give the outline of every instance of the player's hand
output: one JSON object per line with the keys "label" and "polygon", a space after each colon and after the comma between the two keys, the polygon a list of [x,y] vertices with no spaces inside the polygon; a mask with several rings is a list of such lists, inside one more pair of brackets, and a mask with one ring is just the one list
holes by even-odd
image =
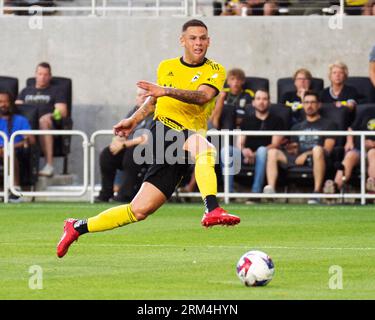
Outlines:
{"label": "player's hand", "polygon": [[131,117],[121,120],[120,122],[113,126],[114,133],[116,136],[123,137],[128,137],[134,129],[136,127],[137,123],[135,119]]}
{"label": "player's hand", "polygon": [[244,159],[245,160],[243,160],[245,164],[252,164],[254,161],[255,155],[250,148],[244,148],[242,151],[242,152]]}
{"label": "player's hand", "polygon": [[123,149],[124,149],[124,144],[126,140],[124,138],[116,136],[113,140],[109,146],[109,149],[112,155],[116,155],[117,154]]}
{"label": "player's hand", "polygon": [[229,93],[225,91],[221,91],[218,96],[218,100],[220,97],[220,99],[225,100],[228,94]]}
{"label": "player's hand", "polygon": [[137,86],[140,88],[145,90],[146,91],[145,95],[146,97],[151,96],[155,98],[165,96],[165,88],[156,84],[142,80],[137,82]]}
{"label": "player's hand", "polygon": [[341,101],[337,101],[336,100],[335,105],[337,108],[341,108],[342,106],[342,105]]}

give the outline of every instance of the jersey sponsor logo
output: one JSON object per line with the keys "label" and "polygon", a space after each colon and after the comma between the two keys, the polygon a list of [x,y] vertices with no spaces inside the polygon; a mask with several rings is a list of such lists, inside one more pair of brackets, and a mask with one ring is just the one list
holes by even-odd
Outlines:
{"label": "jersey sponsor logo", "polygon": [[173,72],[171,71],[170,71],[167,76],[174,76]]}
{"label": "jersey sponsor logo", "polygon": [[199,79],[202,74],[202,72],[198,72],[192,79],[191,82],[195,82],[199,80]]}

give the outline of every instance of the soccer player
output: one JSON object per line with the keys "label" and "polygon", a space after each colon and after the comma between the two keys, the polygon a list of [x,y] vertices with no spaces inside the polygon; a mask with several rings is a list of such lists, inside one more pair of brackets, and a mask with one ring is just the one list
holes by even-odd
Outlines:
{"label": "soccer player", "polygon": [[[65,221],[63,234],[57,246],[57,255],[61,258],[66,254],[71,244],[82,234],[109,230],[143,220],[164,204],[171,196],[189,167],[188,155],[195,159],[195,177],[205,205],[205,213],[200,224],[206,227],[217,225],[234,225],[240,223],[240,218],[227,212],[219,206],[216,196],[217,190],[217,181],[214,169],[216,153],[215,147],[204,138],[208,118],[215,104],[215,98],[222,89],[225,79],[225,69],[219,64],[205,57],[210,42],[207,27],[201,20],[190,20],[183,25],[180,42],[184,49],[184,56],[163,61],[159,65],[156,84],[145,81],[139,81],[136,85],[146,91],[147,100],[132,116],[121,121],[114,126],[114,133],[119,136],[128,136],[140,121],[154,111],[154,120],[151,130],[153,139],[153,162],[149,167],[139,191],[130,204],[122,205],[111,208],[89,219],[78,220],[72,218]],[[177,148],[177,161],[173,162],[168,156],[168,150],[175,145],[176,141],[181,143]],[[181,163],[179,156],[183,158]],[[170,139],[172,135],[175,139]]]}

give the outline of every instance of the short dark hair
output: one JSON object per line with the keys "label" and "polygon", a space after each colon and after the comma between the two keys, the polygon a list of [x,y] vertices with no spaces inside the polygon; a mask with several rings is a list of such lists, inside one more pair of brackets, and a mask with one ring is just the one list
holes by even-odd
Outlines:
{"label": "short dark hair", "polygon": [[202,27],[208,30],[207,26],[200,20],[196,19],[194,19],[187,21],[182,27],[182,32],[184,32],[190,27]]}
{"label": "short dark hair", "polygon": [[259,91],[263,92],[267,94],[269,101],[270,99],[270,94],[268,90],[264,88],[259,88],[255,90],[254,96],[255,98],[256,93]]}
{"label": "short dark hair", "polygon": [[37,68],[40,67],[48,69],[50,73],[52,73],[51,70],[51,65],[47,62],[40,62],[37,66]]}
{"label": "short dark hair", "polygon": [[3,89],[0,88],[0,95],[7,95],[9,100],[10,106],[9,110],[10,110],[11,113],[13,113],[15,108],[15,98],[14,96],[9,90]]}
{"label": "short dark hair", "polygon": [[321,100],[319,94],[317,92],[313,91],[309,90],[311,91],[306,91],[306,93],[304,95],[303,101],[304,100],[306,96],[312,96],[316,97],[317,102],[321,102]]}

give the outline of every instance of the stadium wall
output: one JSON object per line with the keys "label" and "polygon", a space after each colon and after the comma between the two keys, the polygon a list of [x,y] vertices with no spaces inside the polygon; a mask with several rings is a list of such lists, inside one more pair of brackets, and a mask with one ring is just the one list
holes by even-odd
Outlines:
{"label": "stadium wall", "polygon": [[[104,18],[82,17],[56,17],[34,18],[5,16],[0,18],[0,75],[17,76],[23,89],[26,78],[33,75],[35,66],[39,61],[50,61],[55,75],[70,77],[73,81],[73,109],[74,127],[89,134],[100,129],[110,129],[119,118],[123,117],[134,103],[135,89],[135,82],[140,79],[155,81],[157,64],[163,59],[180,55],[182,50],[178,42],[181,26],[187,18],[150,18],[122,17]],[[272,101],[276,100],[276,82],[278,78],[291,76],[298,67],[305,67],[311,70],[314,77],[323,77],[326,85],[328,64],[336,60],[342,60],[348,64],[350,75],[357,76],[368,76],[368,57],[370,49],[375,43],[375,20],[371,17],[344,17],[342,29],[332,29],[333,17],[311,16],[291,17],[219,17],[201,18],[207,23],[211,37],[211,45],[208,56],[222,63],[228,69],[234,67],[242,67],[249,76],[269,77]],[[82,171],[80,157],[70,156],[70,172],[78,173]],[[74,140],[72,154],[79,154],[80,143]]]}

